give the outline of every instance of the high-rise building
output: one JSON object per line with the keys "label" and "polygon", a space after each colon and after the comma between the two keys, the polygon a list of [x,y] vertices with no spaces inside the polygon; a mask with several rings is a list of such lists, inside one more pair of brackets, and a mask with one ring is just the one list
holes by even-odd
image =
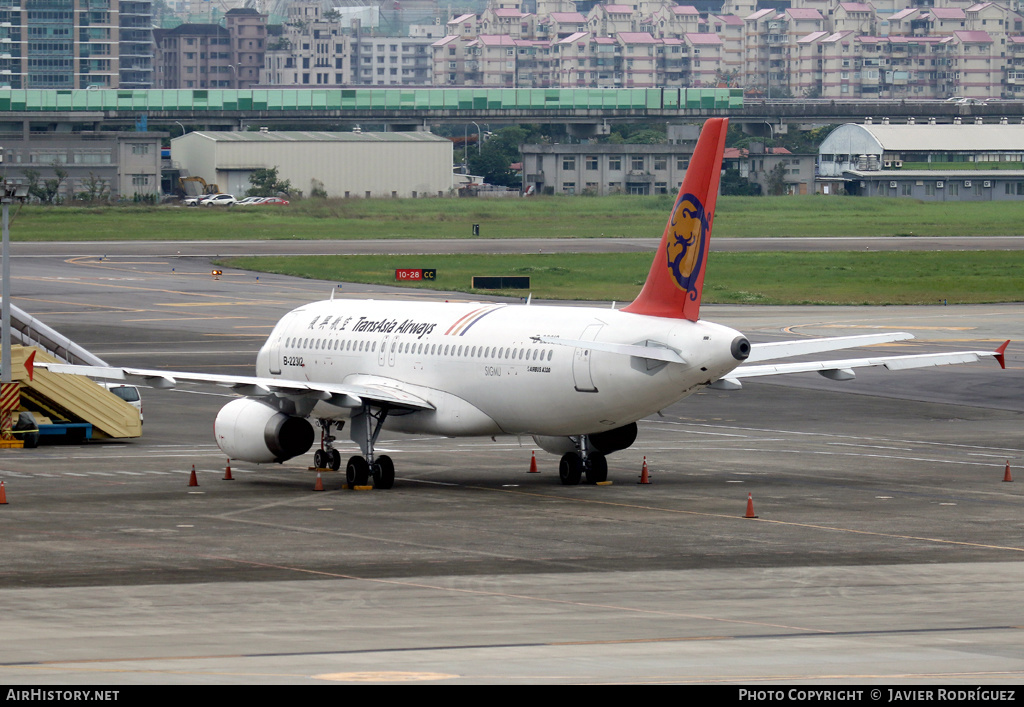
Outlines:
{"label": "high-rise building", "polygon": [[259,83],[266,49],[266,16],[247,8],[230,9],[225,15],[225,27],[218,24],[183,24],[169,30],[155,30],[156,58],[156,73],[153,83],[153,88],[180,89],[206,89],[210,88],[247,89]]}
{"label": "high-rise building", "polygon": [[35,89],[118,88],[147,88],[152,86],[153,64],[152,2],[147,0],[9,0],[0,9],[0,86]]}

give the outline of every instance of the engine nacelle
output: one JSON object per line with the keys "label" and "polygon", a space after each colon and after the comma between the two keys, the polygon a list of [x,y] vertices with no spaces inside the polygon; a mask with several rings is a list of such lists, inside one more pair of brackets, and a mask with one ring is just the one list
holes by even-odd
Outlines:
{"label": "engine nacelle", "polygon": [[[638,435],[638,428],[635,422],[621,427],[606,431],[589,435],[588,439],[592,448],[596,451],[604,455],[625,449],[632,445]],[[558,456],[576,451],[576,445],[569,437],[555,436],[536,436],[532,438],[542,450]]]}
{"label": "engine nacelle", "polygon": [[635,442],[638,434],[638,427],[635,422],[617,428],[588,436],[590,443],[601,453],[605,455],[628,448]]}
{"label": "engine nacelle", "polygon": [[576,451],[576,446],[572,440],[568,437],[554,436],[540,436],[534,435],[533,439],[540,448],[549,453],[554,455],[559,456]]}
{"label": "engine nacelle", "polygon": [[227,404],[219,412],[215,421],[215,436],[217,444],[229,458],[256,463],[282,462],[307,452],[313,444],[315,436],[313,427],[306,419],[287,415],[259,401],[251,399],[238,399]]}

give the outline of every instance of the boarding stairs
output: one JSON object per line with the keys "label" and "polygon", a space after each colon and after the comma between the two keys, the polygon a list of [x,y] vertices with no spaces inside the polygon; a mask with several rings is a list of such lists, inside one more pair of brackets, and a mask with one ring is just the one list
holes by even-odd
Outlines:
{"label": "boarding stairs", "polygon": [[91,379],[82,376],[59,374],[35,367],[31,381],[25,363],[32,351],[36,351],[35,362],[67,363],[96,366],[108,366],[106,362],[32,316],[11,304],[12,378],[21,385],[21,408],[33,412],[39,423],[61,420],[73,423],[87,423],[92,425],[92,436],[116,439],[140,437],[142,425],[138,410]]}

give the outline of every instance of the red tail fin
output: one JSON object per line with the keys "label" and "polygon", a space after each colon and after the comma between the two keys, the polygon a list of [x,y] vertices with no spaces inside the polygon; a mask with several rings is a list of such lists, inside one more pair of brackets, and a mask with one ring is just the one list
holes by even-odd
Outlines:
{"label": "red tail fin", "polygon": [[695,322],[699,317],[699,309],[720,177],[721,164],[729,119],[715,118],[706,120],[647,279],[638,298],[622,310],[638,314],[671,318],[684,318]]}

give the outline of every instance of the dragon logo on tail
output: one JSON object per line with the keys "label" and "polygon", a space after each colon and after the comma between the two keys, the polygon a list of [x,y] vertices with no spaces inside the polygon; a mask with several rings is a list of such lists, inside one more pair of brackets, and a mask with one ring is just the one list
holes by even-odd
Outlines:
{"label": "dragon logo on tail", "polygon": [[697,279],[703,266],[706,239],[709,229],[704,206],[692,193],[680,196],[673,213],[667,245],[667,265],[672,279],[678,288],[687,292],[691,301],[697,297]]}

